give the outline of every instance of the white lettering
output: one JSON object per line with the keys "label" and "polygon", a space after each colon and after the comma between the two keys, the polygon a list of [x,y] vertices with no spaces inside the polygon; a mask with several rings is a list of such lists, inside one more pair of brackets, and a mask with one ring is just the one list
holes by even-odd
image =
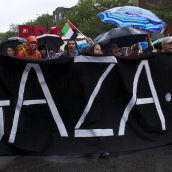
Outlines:
{"label": "white lettering", "polygon": [[36,103],[40,104],[41,103],[45,103],[45,101],[40,100],[42,101],[29,100],[29,103],[28,100],[23,102],[23,96],[25,88],[25,86],[30,69],[33,67],[36,72],[38,79],[44,94],[48,104],[51,112],[58,128],[61,135],[61,136],[66,137],[68,137],[68,135],[65,127],[57,109],[51,95],[47,85],[44,78],[43,74],[39,65],[40,64],[36,64],[28,63],[26,66],[24,71],[22,77],[19,90],[19,95],[17,105],[15,111],[14,119],[13,120],[13,124],[10,135],[9,140],[10,143],[14,143],[15,138],[17,130],[18,123],[20,111],[22,106],[22,102],[25,105],[32,104],[36,104]]}
{"label": "white lettering", "polygon": [[75,127],[75,137],[93,137],[108,136],[112,136],[114,135],[113,130],[114,129],[82,129],[84,130],[80,129],[79,129],[82,123],[83,123],[86,116],[90,110],[94,100],[98,93],[103,82],[106,77],[110,72],[115,65],[116,64],[110,64],[109,66],[100,78],[96,86],[91,95],[87,105],[85,109],[84,110],[84,111],[77,124]]}
{"label": "white lettering", "polygon": [[[121,119],[119,129],[118,135],[124,135],[126,124],[130,112],[136,103],[138,105],[142,104],[155,103],[155,106],[157,110],[161,123],[162,127],[162,130],[166,130],[165,118],[164,117],[159,101],[155,88],[153,82],[150,71],[149,65],[147,60],[143,60],[138,67],[137,71],[135,75],[133,86],[133,96],[126,108],[125,107],[124,113]],[[137,87],[140,74],[143,68],[144,65],[145,67],[147,76],[149,84],[153,98],[139,99],[137,99]]]}
{"label": "white lettering", "polygon": [[3,110],[2,106],[10,106],[10,101],[8,100],[3,100],[5,101],[0,101],[0,140],[1,140],[4,134],[4,123]]}

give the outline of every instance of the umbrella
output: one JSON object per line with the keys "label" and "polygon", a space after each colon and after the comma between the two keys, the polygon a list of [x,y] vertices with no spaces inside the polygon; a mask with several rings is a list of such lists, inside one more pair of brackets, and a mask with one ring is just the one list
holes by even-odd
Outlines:
{"label": "umbrella", "polygon": [[148,46],[148,42],[141,42],[137,43],[138,46],[141,45],[142,49],[146,49]]}
{"label": "umbrella", "polygon": [[106,33],[103,33],[99,35],[92,40],[94,41],[92,42],[97,43],[99,39],[103,37],[105,34]]}
{"label": "umbrella", "polygon": [[23,38],[17,37],[12,37],[8,38],[4,41],[1,43],[0,50],[1,53],[8,54],[6,52],[8,47],[11,46],[15,48],[19,45],[27,42],[27,40]]}
{"label": "umbrella", "polygon": [[39,46],[44,45],[46,46],[47,50],[47,51],[58,50],[56,49],[60,48],[60,46],[64,44],[63,39],[62,41],[61,37],[58,36],[53,34],[43,34],[45,35],[41,35],[36,37],[38,42],[38,48],[39,50]]}
{"label": "umbrella", "polygon": [[98,14],[97,16],[101,17],[101,20],[104,22],[108,22],[116,24],[118,27],[127,26],[133,26],[150,30],[150,31],[154,31],[163,29],[165,27],[165,23],[158,17],[153,13],[149,11],[142,8],[131,6],[124,6],[122,7],[118,7],[110,9],[107,10]]}
{"label": "umbrella", "polygon": [[[160,44],[160,46],[163,38],[159,38],[161,39],[157,39],[157,40],[153,42],[153,45]],[[172,39],[172,35],[171,37],[168,37]]]}
{"label": "umbrella", "polygon": [[100,47],[104,47],[111,43],[115,43],[119,46],[117,47],[129,47],[139,42],[144,42],[147,37],[147,33],[138,29],[127,27],[121,27],[119,28],[114,28],[104,34],[96,43],[100,44],[102,46]]}

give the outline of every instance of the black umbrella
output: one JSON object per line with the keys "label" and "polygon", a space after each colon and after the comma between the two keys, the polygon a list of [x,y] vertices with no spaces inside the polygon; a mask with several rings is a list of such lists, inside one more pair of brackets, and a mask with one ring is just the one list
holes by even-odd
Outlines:
{"label": "black umbrella", "polygon": [[99,35],[93,39],[93,42],[96,43],[98,42],[100,38],[102,38],[105,33],[103,33]]}
{"label": "black umbrella", "polygon": [[7,52],[7,48],[10,46],[14,47],[15,48],[19,45],[27,42],[27,40],[23,38],[17,37],[11,37],[9,38],[8,38],[4,41],[2,42],[0,48],[0,52],[4,54],[8,54],[5,52]]}
{"label": "black umbrella", "polygon": [[96,43],[100,44],[102,48],[110,44],[111,43],[115,43],[119,46],[117,47],[129,47],[139,42],[144,42],[148,34],[143,31],[130,27],[121,27],[119,28],[114,28],[102,35]]}
{"label": "black umbrella", "polygon": [[64,44],[63,40],[59,36],[51,34],[43,34],[45,35],[38,36],[36,37],[38,42],[38,48],[37,46],[38,50],[41,45],[42,45],[46,46],[47,50],[47,51],[58,50],[56,49],[60,48],[60,46]]}

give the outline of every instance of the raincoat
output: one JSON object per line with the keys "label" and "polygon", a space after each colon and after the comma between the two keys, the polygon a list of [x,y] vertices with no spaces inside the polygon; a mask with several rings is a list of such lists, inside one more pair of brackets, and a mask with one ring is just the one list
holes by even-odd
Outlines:
{"label": "raincoat", "polygon": [[[35,53],[37,49],[37,40],[35,36],[29,36],[27,39],[26,50],[28,54],[28,58],[36,58],[36,53]],[[36,42],[36,46],[34,50],[33,52],[32,49],[30,49],[30,46],[29,46],[31,42]],[[17,57],[19,57],[23,58],[24,56],[24,51],[23,50],[21,51],[17,54]],[[41,59],[41,55],[39,51],[38,52],[38,59]]]}

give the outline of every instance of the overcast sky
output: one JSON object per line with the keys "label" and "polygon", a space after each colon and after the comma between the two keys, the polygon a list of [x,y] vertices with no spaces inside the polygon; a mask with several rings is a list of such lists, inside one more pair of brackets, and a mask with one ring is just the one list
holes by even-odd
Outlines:
{"label": "overcast sky", "polygon": [[48,10],[48,12],[51,16],[52,15],[54,10],[58,7],[64,7],[69,8],[74,6],[77,5],[78,0],[26,0],[28,1],[22,0],[5,0],[1,2],[0,15],[0,32],[5,32],[9,30],[9,27],[11,23],[17,24],[21,24],[21,25],[29,20],[33,20],[37,17],[37,13],[39,15],[46,14]]}

